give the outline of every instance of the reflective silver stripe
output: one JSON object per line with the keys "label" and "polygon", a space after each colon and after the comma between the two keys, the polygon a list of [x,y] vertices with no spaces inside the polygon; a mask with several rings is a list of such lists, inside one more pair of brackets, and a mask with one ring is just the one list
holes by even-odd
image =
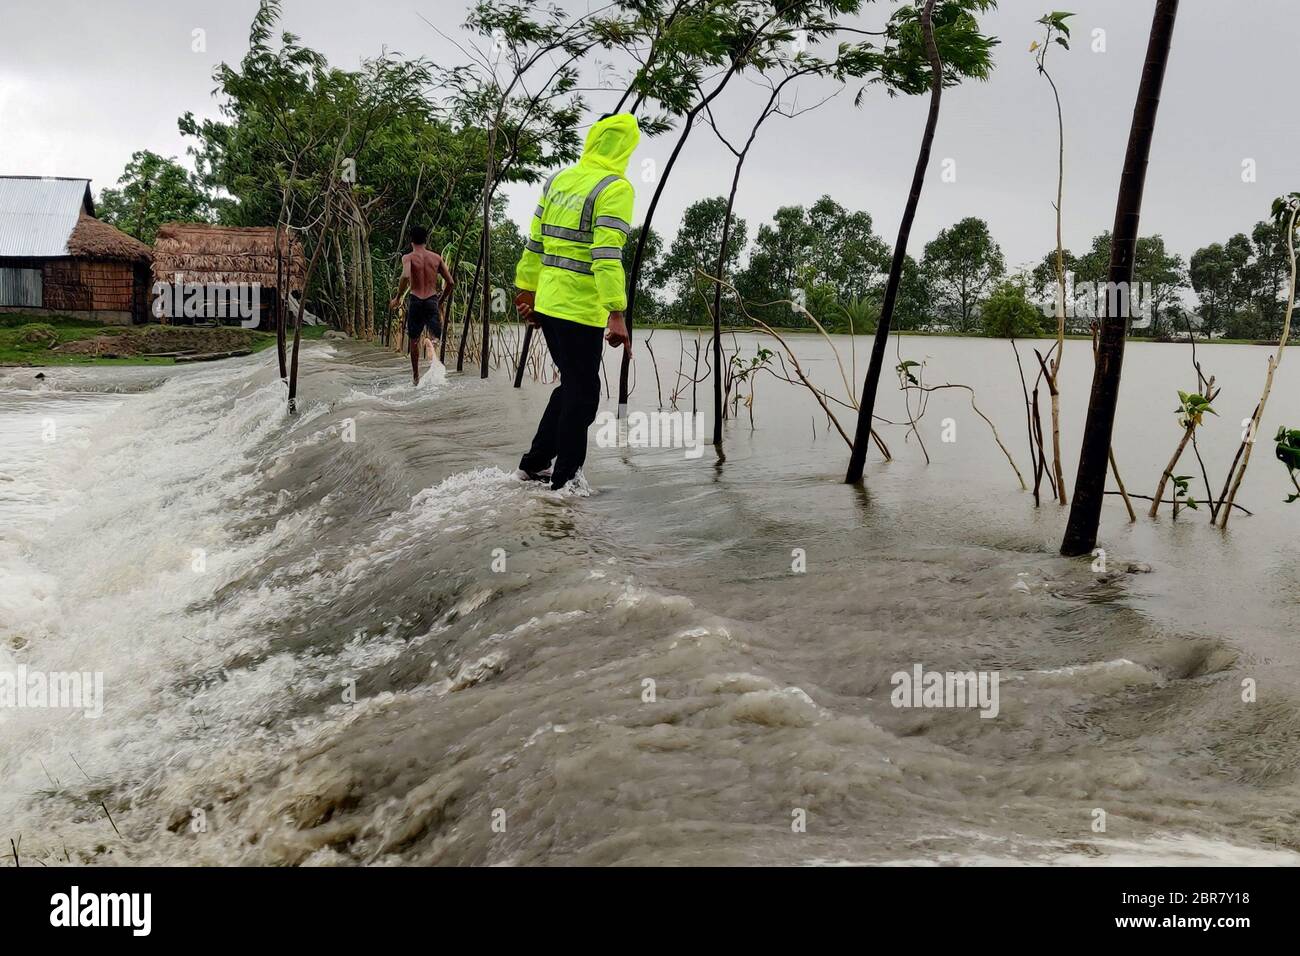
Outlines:
{"label": "reflective silver stripe", "polygon": [[580,229],[589,231],[592,227],[592,220],[594,213],[594,207],[598,196],[607,187],[623,177],[611,174],[599,181],[586,198],[581,216]]}
{"label": "reflective silver stripe", "polygon": [[591,256],[593,260],[600,259],[622,259],[622,251],[614,247],[592,247],[591,252]]}
{"label": "reflective silver stripe", "polygon": [[544,215],[545,209],[540,203],[535,210],[535,218],[541,219]]}
{"label": "reflective silver stripe", "polygon": [[545,182],[543,188],[543,198],[547,195],[554,180],[561,170],[552,174]]}
{"label": "reflective silver stripe", "polygon": [[542,225],[542,235],[583,243],[590,243],[593,238],[591,231],[586,232],[553,225]]}
{"label": "reflective silver stripe", "polygon": [[593,225],[597,227],[604,227],[616,229],[625,235],[629,234],[631,228],[630,224],[616,217],[610,216],[597,216]]}
{"label": "reflective silver stripe", "polygon": [[525,248],[529,251],[540,255],[543,251],[543,244],[530,238],[525,241]]}
{"label": "reflective silver stripe", "polygon": [[592,274],[592,268],[590,263],[565,257],[547,254],[542,256],[542,265],[565,269],[584,274]]}

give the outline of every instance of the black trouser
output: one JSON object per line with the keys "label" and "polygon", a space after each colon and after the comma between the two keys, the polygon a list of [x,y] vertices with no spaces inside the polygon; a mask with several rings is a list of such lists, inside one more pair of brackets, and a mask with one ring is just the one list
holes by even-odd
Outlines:
{"label": "black trouser", "polygon": [[553,461],[552,488],[558,489],[574,477],[585,460],[588,428],[595,419],[600,399],[600,370],[603,336],[601,328],[537,313],[552,360],[559,370],[560,382],[552,392],[529,451],[521,458],[520,469],[532,473],[543,472]]}

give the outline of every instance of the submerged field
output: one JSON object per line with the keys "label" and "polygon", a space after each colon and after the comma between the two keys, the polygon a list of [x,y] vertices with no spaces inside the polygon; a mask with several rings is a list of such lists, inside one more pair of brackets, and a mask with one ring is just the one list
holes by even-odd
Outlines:
{"label": "submerged field", "polygon": [[[288,418],[271,353],[190,369],[55,369],[38,388],[21,372],[0,372],[4,482],[0,566],[10,587],[0,617],[0,665],[103,673],[103,716],[38,709],[0,711],[0,816],[28,863],[831,863],[852,862],[1265,863],[1300,861],[1300,649],[1300,568],[1285,470],[1261,448],[1239,499],[1256,513],[1219,532],[1195,511],[1131,524],[1112,500],[1101,523],[1108,568],[1056,555],[1065,509],[1032,505],[963,392],[936,392],[920,427],[932,464],[901,429],[882,426],[896,460],[870,459],[865,489],[840,484],[847,449],[809,395],[763,375],[749,416],[728,425],[726,463],[672,449],[591,448],[588,496],[556,495],[510,477],[546,396],[543,387],[433,373],[412,388],[404,358],[352,343],[313,343],[303,355],[303,414]],[[1195,382],[1186,355],[1175,346],[1130,344],[1115,452],[1129,489],[1149,493],[1178,438],[1176,390]],[[904,337],[889,360],[925,361],[927,382],[966,382],[1027,473],[1019,381],[1005,341]],[[1221,479],[1263,378],[1263,350],[1215,344],[1197,353],[1226,389],[1201,439],[1209,473]],[[893,707],[890,676],[916,667],[1000,674],[999,711]],[[1061,374],[1070,480],[1092,366],[1087,342],[1069,342]],[[1300,422],[1300,380],[1282,367],[1263,429]],[[833,391],[839,368],[822,341],[800,339],[800,363]],[[656,408],[655,374],[640,349],[632,409]],[[905,420],[898,394],[884,386],[880,414]],[[672,382],[677,359],[656,348],[661,381]]]}

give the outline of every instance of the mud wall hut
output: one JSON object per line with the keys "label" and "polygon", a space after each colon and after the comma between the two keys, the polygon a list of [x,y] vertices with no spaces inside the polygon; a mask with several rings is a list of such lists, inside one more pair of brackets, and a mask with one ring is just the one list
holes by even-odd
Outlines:
{"label": "mud wall hut", "polygon": [[[193,223],[171,223],[160,226],[154,246],[153,273],[156,318],[164,322],[222,321],[233,319],[229,303],[237,301],[242,309],[252,303],[258,321],[241,324],[273,329],[282,288],[300,299],[306,267],[301,243],[292,232],[274,227],[238,227]],[[159,299],[167,299],[168,309],[158,308]]]}
{"label": "mud wall hut", "polygon": [[151,248],[95,217],[89,179],[72,178],[0,176],[0,311],[36,315],[60,314],[116,325],[148,320]]}

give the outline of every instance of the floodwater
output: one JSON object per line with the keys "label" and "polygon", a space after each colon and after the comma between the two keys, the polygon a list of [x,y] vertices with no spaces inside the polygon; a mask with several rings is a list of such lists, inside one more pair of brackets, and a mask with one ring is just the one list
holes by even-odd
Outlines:
{"label": "floodwater", "polygon": [[[511,477],[545,399],[545,386],[435,372],[413,388],[404,357],[350,343],[317,343],[304,350],[301,415],[289,417],[269,353],[203,367],[95,369],[0,369],[0,673],[89,673],[103,679],[98,716],[65,706],[0,708],[0,843],[13,838],[25,863],[394,864],[1291,863],[1299,860],[1300,673],[1297,522],[1286,471],[1262,440],[1238,500],[1253,511],[1218,531],[1203,509],[1129,523],[1118,499],[1108,499],[1101,532],[1106,568],[1055,554],[1066,512],[1048,498],[1036,509],[961,389],[933,391],[917,437],[882,425],[894,461],[871,454],[865,490],[842,485],[846,446],[807,392],[760,373],[753,406],[727,425],[725,463],[708,450],[593,447],[585,473],[591,493],[554,493]],[[1179,438],[1176,389],[1195,387],[1188,346],[1129,344],[1114,453],[1129,490],[1149,495]],[[902,337],[900,357],[925,362],[926,384],[967,383],[1029,479],[1023,406],[1014,358],[1006,341]],[[1216,492],[1264,381],[1266,348],[1202,346],[1198,357],[1225,387],[1199,441]],[[997,676],[997,707],[894,707],[892,674],[920,669]],[[1087,342],[1069,342],[1062,374],[1067,481],[1071,484],[1092,364]],[[1262,432],[1300,423],[1300,359],[1281,365]],[[843,398],[839,368],[823,340],[792,336],[803,367],[817,383]],[[678,334],[661,330],[652,339],[665,403],[678,373]],[[648,349],[640,348],[633,412],[658,406]],[[887,376],[879,413],[905,419],[902,399]],[[841,337],[845,373],[857,387],[869,344],[860,340],[856,372]],[[734,339],[748,357],[758,339]]]}

